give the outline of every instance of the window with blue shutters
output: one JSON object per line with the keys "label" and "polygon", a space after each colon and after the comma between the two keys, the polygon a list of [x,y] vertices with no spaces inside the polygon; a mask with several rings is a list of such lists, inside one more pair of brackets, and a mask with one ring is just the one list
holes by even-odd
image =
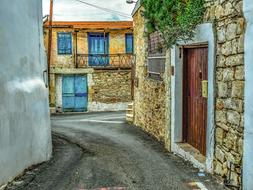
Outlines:
{"label": "window with blue shutters", "polygon": [[70,33],[58,33],[57,40],[58,38],[58,54],[72,54],[72,34]]}
{"label": "window with blue shutters", "polygon": [[126,53],[132,54],[133,52],[133,34],[126,34],[125,39],[126,37]]}
{"label": "window with blue shutters", "polygon": [[109,53],[109,35],[107,32],[106,34],[102,33],[89,33],[88,35],[89,39],[88,44],[89,42],[89,65],[92,66],[105,66],[109,65],[110,60]]}

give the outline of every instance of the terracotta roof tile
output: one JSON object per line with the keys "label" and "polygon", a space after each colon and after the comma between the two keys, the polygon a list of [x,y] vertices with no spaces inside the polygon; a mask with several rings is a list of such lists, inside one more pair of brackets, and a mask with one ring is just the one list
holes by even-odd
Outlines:
{"label": "terracotta roof tile", "polygon": [[[65,21],[54,21],[53,23],[53,27],[68,27],[82,29],[105,29],[103,28],[110,29],[128,29],[128,28],[132,29],[133,27],[133,22],[131,21],[80,21],[82,22],[75,21],[71,22]],[[48,27],[49,23],[50,22],[46,22],[45,24],[44,22],[44,27]]]}

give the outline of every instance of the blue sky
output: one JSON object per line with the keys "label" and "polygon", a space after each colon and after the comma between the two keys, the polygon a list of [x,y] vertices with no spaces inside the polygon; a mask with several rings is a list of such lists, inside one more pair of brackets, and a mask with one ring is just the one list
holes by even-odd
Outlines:
{"label": "blue sky", "polygon": [[[89,6],[76,1],[77,0],[54,0],[54,15],[53,19],[57,21],[98,21],[119,20],[131,20],[131,18],[122,17],[122,16],[106,12]],[[127,4],[125,0],[82,0],[82,1],[93,4],[113,10],[122,12],[126,14],[131,15],[131,13],[134,7],[134,4],[131,5]],[[49,14],[49,0],[43,0],[43,15],[45,15]]]}

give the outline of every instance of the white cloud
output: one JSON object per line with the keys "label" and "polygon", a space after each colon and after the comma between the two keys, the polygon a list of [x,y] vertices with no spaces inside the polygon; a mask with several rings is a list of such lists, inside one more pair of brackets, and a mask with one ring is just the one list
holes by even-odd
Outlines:
{"label": "white cloud", "polygon": [[[54,15],[53,19],[59,21],[95,21],[118,20],[131,20],[131,18],[122,17],[122,16],[103,11],[93,7],[86,5],[75,0],[54,0]],[[131,5],[127,4],[125,0],[81,0],[83,1],[92,4],[98,5],[98,6],[122,12],[129,15],[130,16],[132,11],[134,7],[134,4]],[[48,15],[49,13],[49,0],[43,0],[43,15]]]}

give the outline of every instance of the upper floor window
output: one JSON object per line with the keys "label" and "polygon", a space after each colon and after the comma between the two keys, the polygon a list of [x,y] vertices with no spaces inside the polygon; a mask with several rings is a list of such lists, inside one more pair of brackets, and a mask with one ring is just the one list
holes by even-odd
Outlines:
{"label": "upper floor window", "polygon": [[125,39],[126,37],[126,53],[132,54],[133,52],[133,34],[126,34]]}
{"label": "upper floor window", "polygon": [[60,32],[62,33],[58,33],[57,39],[58,49],[58,54],[72,54],[72,34],[70,33]]}
{"label": "upper floor window", "polygon": [[88,36],[89,58],[89,65],[92,66],[105,66],[109,65],[110,60],[109,51],[109,34],[107,33],[89,33]]}

